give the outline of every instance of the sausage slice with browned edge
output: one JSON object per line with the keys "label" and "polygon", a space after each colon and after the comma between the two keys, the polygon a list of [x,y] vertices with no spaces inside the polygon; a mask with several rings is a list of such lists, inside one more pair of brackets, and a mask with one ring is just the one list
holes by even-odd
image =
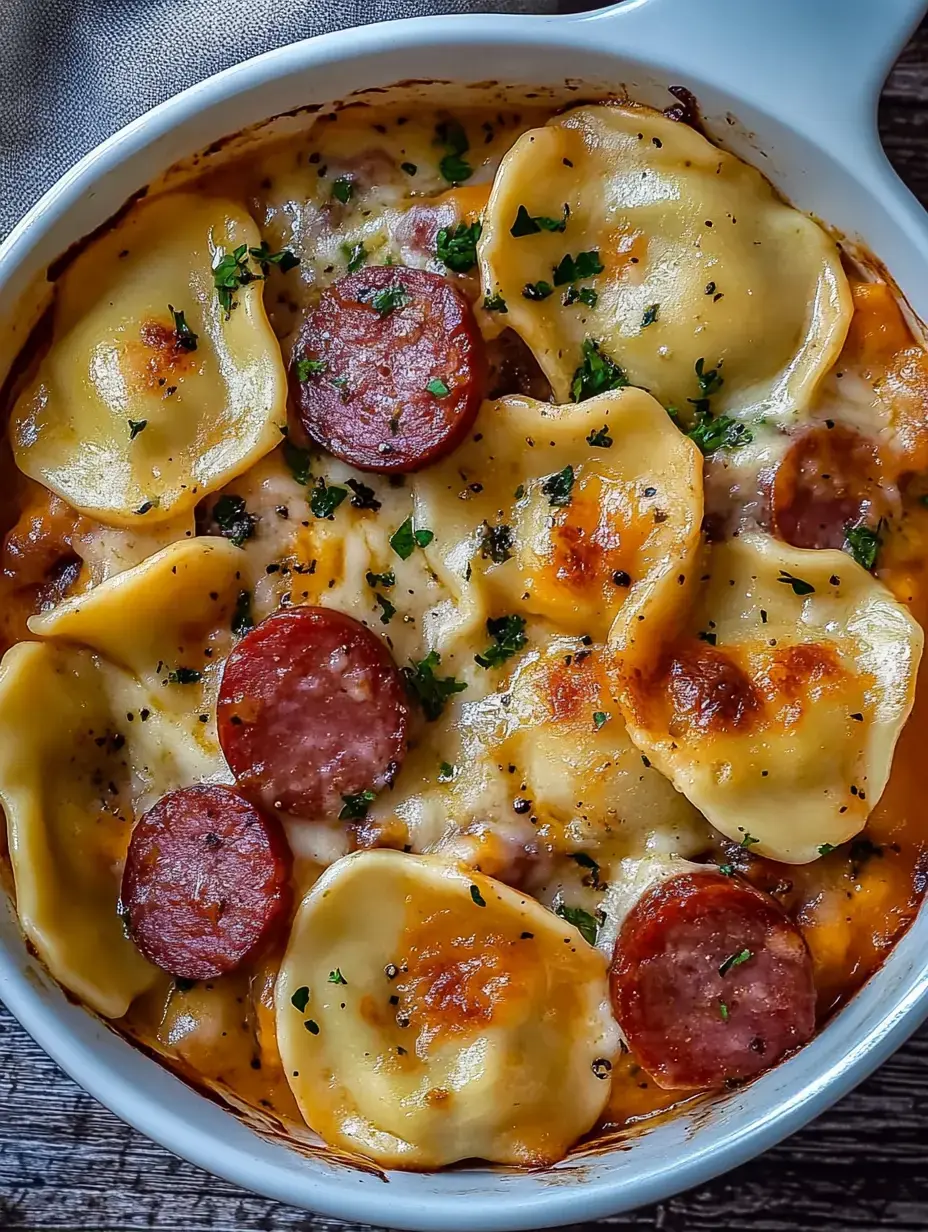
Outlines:
{"label": "sausage slice with browned edge", "polygon": [[486,363],[481,335],[468,300],[448,279],[436,274],[405,267],[370,267],[344,277],[325,289],[302,325],[293,353],[290,371],[291,397],[305,432],[318,445],[356,468],[386,473],[415,471],[443,457],[459,444],[473,423],[483,397]]}
{"label": "sausage slice with browned edge", "polygon": [[611,974],[612,997],[616,1016],[635,1058],[658,1085],[665,1089],[699,1090],[753,1077],[808,1040],[814,1032],[816,1001],[811,958],[803,937],[774,900],[749,885],[708,869],[705,873],[680,874],[646,891],[627,917],[617,940]]}
{"label": "sausage slice with browned edge", "polygon": [[284,921],[290,904],[291,853],[279,821],[265,815],[231,789],[220,784],[182,788],[161,798],[135,825],[130,841],[121,886],[121,908],[128,932],[141,953],[152,963],[176,976],[194,980],[214,978],[229,973],[258,951]]}
{"label": "sausage slice with browned edge", "polygon": [[352,617],[332,609],[303,606],[277,611],[254,628],[235,646],[224,667],[218,702],[219,741],[242,794],[258,805],[306,819],[336,818],[350,797],[378,791],[392,783],[405,755],[409,708],[402,678],[384,641]]}

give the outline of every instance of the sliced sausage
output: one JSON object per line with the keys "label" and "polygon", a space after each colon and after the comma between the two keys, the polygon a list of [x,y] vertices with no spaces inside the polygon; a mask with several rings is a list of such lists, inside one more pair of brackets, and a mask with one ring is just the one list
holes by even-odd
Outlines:
{"label": "sliced sausage", "polygon": [[214,978],[230,972],[256,953],[284,921],[289,907],[291,856],[281,825],[227,787],[212,785],[185,788],[165,795],[136,823],[130,840],[121,888],[122,913],[129,933],[141,953],[154,964],[176,976],[194,980]]}
{"label": "sliced sausage", "polygon": [[748,885],[714,871],[679,875],[647,891],[629,914],[618,937],[611,973],[612,997],[617,1018],[636,1059],[662,1088],[687,1090],[706,1089],[755,1076],[811,1037],[815,1026],[815,993],[811,959],[802,935],[772,899]]}
{"label": "sliced sausage", "polygon": [[345,805],[345,797],[378,791],[392,782],[405,755],[409,709],[402,678],[383,640],[351,617],[335,610],[305,606],[279,611],[255,627],[238,643],[225,664],[218,701],[219,740],[242,794],[261,806],[308,819],[335,818]]}
{"label": "sliced sausage", "polygon": [[773,491],[773,520],[775,532],[785,541],[800,548],[843,548],[848,528],[865,522],[874,525],[888,512],[889,494],[880,486],[877,444],[853,430],[836,425],[832,428],[818,426],[803,433],[790,448],[777,470]]}
{"label": "sliced sausage", "polygon": [[318,303],[305,320],[293,352],[290,374],[292,399],[305,432],[317,444],[356,468],[387,473],[416,471],[450,452],[464,438],[479,409],[485,384],[485,361],[482,339],[468,300],[450,281],[438,275],[409,267],[369,267],[340,279],[324,290]]}

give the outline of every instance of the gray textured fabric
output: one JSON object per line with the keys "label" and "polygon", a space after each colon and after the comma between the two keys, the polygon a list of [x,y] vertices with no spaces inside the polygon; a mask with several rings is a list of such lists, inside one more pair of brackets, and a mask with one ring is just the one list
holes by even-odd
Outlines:
{"label": "gray textured fabric", "polygon": [[133,118],[186,87],[223,68],[267,50],[313,34],[390,18],[475,11],[543,13],[557,11],[557,0],[0,0],[0,236],[4,235],[46,188],[84,153]]}

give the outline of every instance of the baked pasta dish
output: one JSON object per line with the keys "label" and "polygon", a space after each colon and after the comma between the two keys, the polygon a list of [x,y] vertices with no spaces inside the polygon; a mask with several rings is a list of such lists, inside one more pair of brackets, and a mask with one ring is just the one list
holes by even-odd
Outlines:
{"label": "baked pasta dish", "polygon": [[304,125],[150,189],[48,271],[52,302],[6,382],[0,672],[0,797],[7,822],[8,887],[31,949],[65,991],[178,1074],[300,1142],[367,1166],[434,1170],[464,1160],[539,1167],[755,1077],[802,1047],[880,963],[918,911],[926,864],[919,750],[928,718],[916,689],[928,603],[928,361],[919,326],[876,261],[782,200],[759,171],[709,141],[682,102],[662,112],[615,99],[565,108],[502,99],[491,106],[357,100],[311,111]]}

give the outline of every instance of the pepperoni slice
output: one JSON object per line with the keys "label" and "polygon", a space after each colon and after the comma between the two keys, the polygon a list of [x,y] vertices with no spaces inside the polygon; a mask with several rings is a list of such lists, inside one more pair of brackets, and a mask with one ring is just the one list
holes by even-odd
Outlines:
{"label": "pepperoni slice", "polygon": [[219,693],[218,714],[220,745],[243,794],[259,805],[311,820],[338,816],[348,797],[379,790],[392,783],[405,754],[409,710],[402,678],[383,640],[351,617],[335,610],[305,606],[279,611],[251,630],[237,645],[226,662]]}
{"label": "pepperoni slice", "polygon": [[136,823],[131,838],[122,880],[121,901],[129,933],[140,952],[154,964],[176,976],[196,980],[214,978],[232,971],[259,950],[283,921],[289,908],[291,856],[280,822],[263,814],[228,787],[213,785],[184,788],[164,796]]}
{"label": "pepperoni slice", "polygon": [[356,468],[387,473],[416,471],[450,452],[465,436],[479,410],[485,383],[485,360],[481,335],[467,298],[450,281],[436,274],[404,267],[383,266],[363,269],[328,286],[303,324],[294,351],[290,374],[292,399],[305,432],[317,444]]}
{"label": "pepperoni slice", "polygon": [[865,522],[874,526],[888,510],[888,495],[879,483],[879,462],[876,444],[851,429],[836,425],[830,429],[824,426],[812,428],[798,437],[783,459],[776,473],[773,490],[773,519],[775,532],[787,542],[801,548],[843,548],[848,528]]}
{"label": "pepperoni slice", "polygon": [[694,1090],[722,1086],[726,1081],[753,1078],[810,1038],[815,1028],[815,994],[811,959],[802,935],[771,897],[717,872],[678,875],[647,892],[628,916],[618,938],[611,973],[612,996],[617,1019],[637,1060],[663,1089]]}

